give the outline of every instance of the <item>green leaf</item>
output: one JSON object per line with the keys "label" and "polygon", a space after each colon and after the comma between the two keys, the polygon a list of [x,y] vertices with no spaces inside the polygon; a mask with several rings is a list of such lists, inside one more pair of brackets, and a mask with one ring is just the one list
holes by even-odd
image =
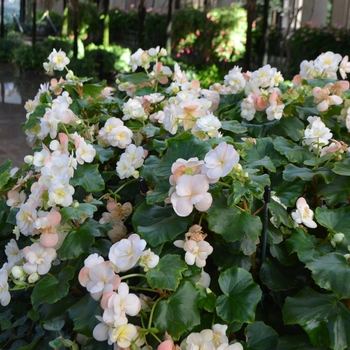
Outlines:
{"label": "green leaf", "polygon": [[277,202],[273,200],[269,203],[268,208],[269,210],[274,219],[274,224],[278,227],[282,224],[290,228],[294,227],[294,222],[290,216],[287,211],[282,205]]}
{"label": "green leaf", "polygon": [[289,161],[289,162],[301,164],[306,160],[312,157],[313,156],[312,154],[307,148],[297,145],[292,141],[286,139],[282,137],[278,137],[273,141],[276,150],[285,156],[286,156]]}
{"label": "green leaf", "polygon": [[151,86],[147,86],[136,90],[134,94],[136,96],[140,96],[149,95],[155,92],[154,88],[150,87]]}
{"label": "green leaf", "polygon": [[236,120],[232,120],[228,121],[221,121],[221,129],[228,131],[230,131],[238,134],[247,132],[247,128],[246,127],[241,125],[241,123]]}
{"label": "green leaf", "polygon": [[156,184],[154,189],[148,194],[146,198],[147,204],[152,205],[163,202],[165,199],[169,197],[170,184],[168,180],[159,180]]}
{"label": "green leaf", "polygon": [[93,213],[97,210],[96,206],[89,203],[82,203],[78,205],[73,207],[71,206],[60,209],[60,213],[62,217],[62,222],[65,222],[69,220],[79,220],[87,217],[93,215]]}
{"label": "green leaf", "polygon": [[154,315],[154,323],[161,333],[166,331],[171,335],[174,340],[178,340],[181,336],[181,335],[200,323],[199,313],[197,307],[197,302],[198,292],[191,282],[186,281],[179,286],[179,287],[175,292],[171,294],[167,300],[161,300],[156,307]]}
{"label": "green leaf", "polygon": [[95,316],[102,314],[102,310],[100,304],[100,302],[95,300],[91,298],[90,294],[86,294],[86,295],[68,309],[69,317],[73,320],[74,326],[74,330],[78,333],[80,333],[88,337],[92,337],[92,332],[94,328],[99,322]]}
{"label": "green leaf", "polygon": [[260,276],[261,280],[270,290],[275,291],[288,290],[294,288],[296,285],[297,280],[293,278],[293,271],[289,268],[286,267],[278,262],[278,260],[268,257],[263,263],[260,269]]}
{"label": "green leaf", "polygon": [[141,84],[147,82],[149,82],[149,78],[147,74],[143,72],[138,72],[136,73],[126,74],[122,74],[117,78],[122,82],[128,82],[135,85]]}
{"label": "green leaf", "polygon": [[233,267],[221,273],[219,279],[219,284],[223,294],[218,297],[216,305],[217,314],[225,321],[230,323],[233,322],[252,323],[255,318],[255,310],[257,305],[261,298],[262,294],[258,285],[253,281],[252,276],[249,272],[241,268]]}
{"label": "green leaf", "polygon": [[96,151],[96,158],[102,163],[104,163],[111,159],[114,155],[114,152],[112,148],[105,148],[97,144],[93,144],[93,146]]}
{"label": "green leaf", "polygon": [[198,139],[198,138],[191,134],[185,132],[180,135],[176,137],[167,140],[167,144],[168,148],[165,155],[162,158],[158,166],[155,170],[155,174],[158,176],[164,176],[169,177],[171,174],[171,170],[172,164],[176,162],[180,157],[187,160],[192,157],[196,157],[200,160],[203,159],[207,152],[212,149],[215,139],[204,141]]}
{"label": "green leaf", "polygon": [[346,235],[350,235],[350,208],[329,209],[325,209],[318,207],[315,212],[315,217],[318,223],[323,226],[329,229],[333,233],[342,233]]}
{"label": "green leaf", "polygon": [[102,81],[102,82],[94,84],[84,84],[83,87],[83,95],[84,99],[89,99],[87,98],[91,97],[94,99],[96,99],[100,95],[102,90],[107,86],[106,81]]}
{"label": "green leaf", "polygon": [[310,169],[301,167],[298,167],[292,164],[288,164],[285,168],[283,175],[284,180],[288,181],[292,181],[296,179],[297,178],[299,178],[305,181],[312,181],[313,177],[317,175],[322,176],[325,180],[327,184],[328,184],[335,179],[336,175],[332,172],[332,166],[331,164],[324,167],[320,167],[316,170],[314,171]]}
{"label": "green leaf", "polygon": [[299,324],[307,333],[313,346],[318,347],[324,346],[331,349],[340,350],[347,349],[350,345],[350,316],[350,312],[340,300],[332,294],[319,293],[313,290],[309,287],[306,287],[293,297],[287,297],[283,310],[283,319],[286,324]]}
{"label": "green leaf", "polygon": [[304,333],[305,334],[297,335],[295,334],[291,335],[283,336],[278,339],[278,344],[276,350],[325,350],[329,350],[329,348],[323,347],[314,347],[310,342],[306,334]]}
{"label": "green leaf", "polygon": [[248,349],[251,350],[268,350],[266,349],[272,350],[276,349],[277,344],[279,335],[275,330],[260,321],[257,321],[252,324],[248,324],[245,330],[245,335],[247,339]]}
{"label": "green leaf", "polygon": [[179,255],[166,255],[160,259],[158,265],[154,268],[149,270],[146,275],[149,285],[154,289],[158,288],[162,290],[166,290],[175,291],[177,288],[182,278],[182,272],[187,269],[187,264],[183,261]]}
{"label": "green leaf", "polygon": [[81,185],[80,186],[84,187],[86,191],[90,193],[93,192],[99,192],[105,189],[105,185],[104,180],[100,174],[98,168],[98,164],[90,164],[86,163],[78,166],[74,173],[74,177],[70,180],[70,184],[74,187]]}
{"label": "green leaf", "polygon": [[333,170],[336,174],[346,176],[350,176],[350,158],[346,158],[343,162],[335,162]]}
{"label": "green leaf", "polygon": [[0,189],[7,183],[9,178],[10,178],[10,171],[12,167],[12,162],[8,159],[7,158],[6,162],[0,165]]}
{"label": "green leaf", "polygon": [[65,321],[61,319],[57,319],[57,318],[47,322],[46,321],[43,325],[43,327],[45,330],[52,331],[60,331],[63,327],[65,323]]}
{"label": "green leaf", "polygon": [[350,177],[337,175],[331,184],[326,183],[319,181],[317,188],[317,194],[322,195],[326,198],[327,205],[334,206],[344,201],[347,201],[348,197],[350,197]]}
{"label": "green leaf", "polygon": [[62,269],[57,278],[52,275],[47,275],[37,282],[32,292],[31,299],[34,310],[36,310],[41,303],[46,302],[52,304],[56,302],[65,296],[66,296],[69,290],[69,285],[68,281],[72,279],[75,273],[74,268],[70,266],[67,266]]}
{"label": "green leaf", "polygon": [[165,242],[172,242],[180,233],[184,233],[189,224],[192,223],[192,216],[184,217],[178,217],[171,206],[162,207],[154,205],[149,205],[145,202],[137,208],[132,218],[132,222],[136,232],[143,238],[145,239],[150,246],[154,247]]}
{"label": "green leaf", "polygon": [[305,130],[304,124],[298,118],[294,117],[284,117],[279,120],[279,122],[274,125],[271,129],[271,134],[279,135],[288,138],[290,137],[293,141],[299,141],[304,135],[304,128]]}
{"label": "green leaf", "polygon": [[158,165],[160,161],[159,157],[157,157],[152,155],[148,157],[147,158],[142,167],[140,172],[140,176],[144,178],[147,182],[156,183],[158,182],[158,179],[156,175],[155,177],[154,170]]}
{"label": "green leaf", "polygon": [[75,231],[69,232],[64,241],[58,252],[60,259],[74,259],[78,258],[82,254],[88,252],[90,248],[94,242],[95,238],[96,237],[100,236],[100,231],[89,223],[86,223],[81,226]]}
{"label": "green leaf", "polygon": [[315,258],[306,262],[306,267],[312,271],[312,276],[316,283],[321,287],[327,290],[333,291],[333,292],[339,299],[350,298],[350,284],[343,281],[350,281],[350,265],[346,258],[342,254],[335,252],[326,255]]}
{"label": "green leaf", "polygon": [[262,224],[260,218],[257,216],[252,215],[235,207],[228,207],[226,203],[226,198],[222,195],[213,195],[213,203],[211,207],[208,211],[208,218],[209,228],[216,233],[222,235],[227,242],[241,241],[247,235],[252,241],[256,241],[262,230]]}
{"label": "green leaf", "polygon": [[319,246],[316,237],[306,232],[300,228],[296,228],[292,233],[290,237],[286,241],[286,245],[290,253],[296,252],[300,261],[304,263],[315,258],[322,256],[325,252],[333,250],[331,245],[328,243]]}

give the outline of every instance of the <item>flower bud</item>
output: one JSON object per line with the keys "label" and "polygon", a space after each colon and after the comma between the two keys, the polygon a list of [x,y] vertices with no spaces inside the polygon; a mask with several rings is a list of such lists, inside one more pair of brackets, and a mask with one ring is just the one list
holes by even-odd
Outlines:
{"label": "flower bud", "polygon": [[167,56],[167,52],[165,48],[161,48],[160,53],[159,51],[159,56],[162,57],[166,57]]}
{"label": "flower bud", "polygon": [[26,274],[21,266],[14,266],[11,270],[11,272],[14,278],[18,280],[23,281],[25,279],[26,275]]}
{"label": "flower bud", "polygon": [[28,155],[24,157],[24,162],[27,164],[32,164],[34,160],[34,157],[30,155]]}
{"label": "flower bud", "polygon": [[28,277],[28,281],[29,283],[33,283],[37,282],[40,278],[40,277],[38,273],[33,273]]}

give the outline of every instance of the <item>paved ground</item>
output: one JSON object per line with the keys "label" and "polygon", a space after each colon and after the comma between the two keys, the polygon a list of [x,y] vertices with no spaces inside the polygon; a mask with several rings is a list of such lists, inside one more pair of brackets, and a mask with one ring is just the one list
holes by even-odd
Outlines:
{"label": "paved ground", "polygon": [[0,165],[9,158],[12,162],[14,166],[22,166],[24,155],[32,154],[31,148],[27,145],[25,135],[22,130],[21,125],[26,120],[25,116],[26,112],[24,108],[25,102],[29,99],[33,99],[44,78],[34,74],[20,74],[12,65],[0,64]]}

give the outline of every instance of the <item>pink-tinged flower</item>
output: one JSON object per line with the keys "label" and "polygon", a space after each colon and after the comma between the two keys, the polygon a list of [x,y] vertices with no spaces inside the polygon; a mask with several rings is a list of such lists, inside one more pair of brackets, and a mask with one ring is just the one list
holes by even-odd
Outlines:
{"label": "pink-tinged flower", "polygon": [[101,307],[104,309],[112,309],[116,315],[116,318],[120,317],[124,317],[125,315],[136,316],[140,312],[141,308],[141,302],[139,298],[134,294],[129,292],[129,288],[126,282],[121,282],[118,287],[117,293],[113,292],[110,292],[104,295],[101,302]]}
{"label": "pink-tinged flower", "polygon": [[179,178],[175,187],[175,192],[172,193],[170,199],[174,209],[177,215],[184,217],[189,215],[193,210],[193,206],[200,211],[205,211],[209,209],[212,203],[212,198],[211,194],[207,192],[209,188],[209,184],[208,180],[206,176],[202,174],[197,174],[192,176],[188,175],[183,175]]}
{"label": "pink-tinged flower", "polygon": [[40,242],[42,246],[47,248],[52,247],[56,245],[58,241],[58,237],[57,233],[56,228],[60,223],[61,219],[61,214],[54,208],[49,212],[44,212],[42,211],[38,213],[38,217],[35,222],[34,226],[36,230],[35,233],[37,234],[41,233],[40,238]]}
{"label": "pink-tinged flower", "polygon": [[26,198],[26,195],[24,191],[19,192],[18,188],[13,190],[10,190],[7,195],[8,199],[6,202],[6,204],[10,207],[14,207],[19,208]]}
{"label": "pink-tinged flower", "polygon": [[339,72],[343,80],[347,78],[347,73],[349,73],[350,71],[350,62],[348,62],[349,57],[347,56],[348,55],[344,56],[339,66]]}
{"label": "pink-tinged flower", "polygon": [[171,185],[175,185],[179,178],[184,174],[191,175],[199,174],[203,165],[204,165],[204,161],[200,161],[197,157],[193,157],[187,160],[181,158],[177,159],[175,163],[172,164],[172,166],[171,171],[173,175],[170,176],[169,181]]}
{"label": "pink-tinged flower", "polygon": [[16,222],[19,229],[22,234],[27,235],[31,234],[34,230],[34,223],[37,217],[37,214],[36,209],[32,203],[28,202],[21,205],[20,209],[16,215]]}
{"label": "pink-tinged flower", "polygon": [[63,154],[69,155],[68,146],[69,139],[67,135],[64,133],[58,133],[59,141],[57,140],[52,140],[50,143],[50,149],[52,150],[54,155],[58,155]]}
{"label": "pink-tinged flower", "polygon": [[86,143],[84,139],[81,137],[77,136],[75,139],[76,153],[76,159],[79,164],[90,163],[93,161],[96,154],[96,151],[94,147],[90,144]]}
{"label": "pink-tinged flower", "polygon": [[202,173],[206,175],[212,182],[216,182],[219,178],[228,175],[232,170],[236,164],[238,164],[240,158],[238,153],[233,146],[228,144],[225,142],[221,142],[217,147],[207,153],[204,159],[205,163],[202,169]]}
{"label": "pink-tinged flower", "polygon": [[338,105],[342,103],[343,102],[341,97],[337,95],[330,95],[330,90],[325,87],[326,88],[321,88],[317,86],[313,90],[314,102],[318,104],[317,107],[318,111],[323,112],[327,110],[331,105]]}
{"label": "pink-tinged flower", "polygon": [[124,239],[112,245],[109,252],[109,258],[112,264],[114,269],[118,272],[122,271],[126,271],[130,269],[135,266],[139,259],[142,253],[146,246],[146,241],[140,238],[140,236],[136,234],[131,234],[128,239]]}
{"label": "pink-tinged flower", "polygon": [[101,296],[107,293],[117,289],[120,283],[120,278],[110,267],[109,261],[104,261],[103,257],[99,256],[95,253],[90,255],[84,262],[84,267],[80,271],[78,277],[79,283],[86,288],[91,293],[91,297],[96,300],[99,300]]}
{"label": "pink-tinged flower", "polygon": [[0,269],[0,302],[2,306],[6,306],[10,303],[11,297],[11,296],[8,290],[9,289],[8,280],[8,273],[7,271],[4,267]]}
{"label": "pink-tinged flower", "polygon": [[27,273],[32,274],[37,272],[40,275],[44,275],[50,270],[52,262],[57,256],[56,250],[52,248],[47,248],[43,247],[40,243],[35,243],[22,249],[23,253],[25,260],[26,258],[26,262],[23,266],[23,270]]}
{"label": "pink-tinged flower", "polygon": [[299,224],[303,224],[308,227],[311,228],[316,228],[317,224],[313,220],[314,213],[313,212],[309,207],[309,206],[306,201],[303,197],[300,197],[297,201],[296,205],[297,209],[297,210],[291,213],[292,217],[295,222]]}

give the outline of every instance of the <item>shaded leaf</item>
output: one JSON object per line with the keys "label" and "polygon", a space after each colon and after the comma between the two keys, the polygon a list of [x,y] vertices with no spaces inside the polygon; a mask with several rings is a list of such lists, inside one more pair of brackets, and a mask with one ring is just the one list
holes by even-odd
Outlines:
{"label": "shaded leaf", "polygon": [[154,315],[154,323],[161,333],[167,331],[172,336],[174,340],[178,340],[181,336],[181,335],[200,323],[200,319],[197,304],[198,292],[191,282],[185,281],[175,292],[171,294],[167,300],[160,301],[156,307]]}
{"label": "shaded leaf", "polygon": [[298,167],[292,164],[288,164],[285,168],[283,175],[284,180],[288,181],[292,181],[298,178],[299,178],[305,181],[312,181],[313,177],[317,175],[322,176],[325,180],[327,184],[328,184],[335,179],[336,175],[332,172],[332,165],[328,165],[324,167],[319,167],[318,169],[314,171],[308,168],[300,167]]}
{"label": "shaded leaf", "polygon": [[247,339],[248,349],[251,350],[268,350],[266,349],[272,350],[276,349],[277,344],[279,335],[275,330],[260,321],[257,321],[251,324],[248,324],[245,330],[245,334]]}
{"label": "shaded leaf", "polygon": [[62,222],[65,222],[69,220],[69,219],[74,220],[78,220],[91,216],[97,210],[96,206],[89,203],[82,203],[76,206],[65,207],[61,209],[59,211],[62,217]]}
{"label": "shaded leaf", "polygon": [[283,310],[283,319],[286,324],[299,324],[307,333],[313,346],[318,347],[325,347],[337,350],[343,350],[350,346],[350,332],[346,331],[350,328],[350,312],[341,301],[339,301],[335,295],[331,294],[318,293],[309,287],[305,287],[293,297],[287,297]]}
{"label": "shaded leaf", "polygon": [[306,160],[313,156],[311,152],[306,148],[295,144],[294,142],[289,140],[282,137],[278,137],[273,141],[274,143],[275,149],[282,154],[287,157],[287,158],[290,162],[295,163],[301,164]]}

